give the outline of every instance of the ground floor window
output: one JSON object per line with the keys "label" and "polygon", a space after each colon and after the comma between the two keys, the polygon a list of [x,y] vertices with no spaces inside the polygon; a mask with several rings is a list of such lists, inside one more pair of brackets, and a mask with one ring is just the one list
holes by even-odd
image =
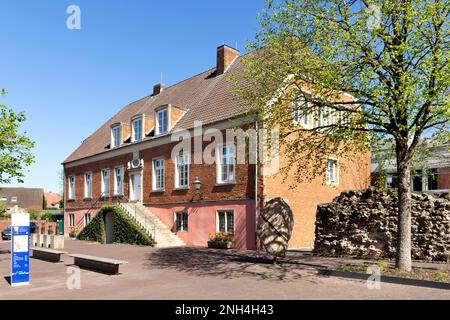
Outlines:
{"label": "ground floor window", "polygon": [[68,217],[68,226],[70,227],[74,227],[75,225],[75,215],[73,214],[69,214]]}
{"label": "ground floor window", "polygon": [[428,174],[428,190],[438,190],[438,173],[436,169],[431,169]]}
{"label": "ground floor window", "polygon": [[88,213],[84,215],[84,226],[85,226],[90,222],[91,218],[91,217],[90,213]]}
{"label": "ground floor window", "polygon": [[184,211],[182,212],[176,212],[174,216],[175,220],[174,223],[176,233],[177,232],[182,231],[187,232],[188,230],[188,212]]}
{"label": "ground floor window", "polygon": [[217,224],[216,222],[217,228],[217,232],[225,232],[229,233],[234,234],[234,212],[230,210],[226,211],[218,211],[217,214]]}
{"label": "ground floor window", "polygon": [[326,180],[327,184],[332,185],[337,185],[339,181],[339,171],[338,160],[336,159],[327,159],[326,174]]}

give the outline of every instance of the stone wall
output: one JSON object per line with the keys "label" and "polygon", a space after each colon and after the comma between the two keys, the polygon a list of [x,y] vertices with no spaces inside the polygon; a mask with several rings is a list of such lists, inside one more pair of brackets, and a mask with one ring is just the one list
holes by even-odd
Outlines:
{"label": "stone wall", "polygon": [[[372,188],[362,191],[348,191],[344,192],[330,203],[319,206],[317,213],[315,245],[314,252],[326,255],[356,255],[366,257],[378,257],[393,258],[396,254],[397,218],[397,196],[395,191],[379,191]],[[448,261],[450,256],[450,193],[434,194],[412,193],[412,259],[440,261]]]}

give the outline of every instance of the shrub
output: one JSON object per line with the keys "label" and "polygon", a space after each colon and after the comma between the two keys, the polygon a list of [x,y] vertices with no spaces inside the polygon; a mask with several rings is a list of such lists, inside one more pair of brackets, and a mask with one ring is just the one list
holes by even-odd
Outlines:
{"label": "shrub", "polygon": [[145,233],[143,229],[136,224],[122,209],[121,207],[113,205],[107,205],[102,207],[94,218],[89,223],[77,237],[80,240],[94,241],[102,243],[106,243],[106,236],[105,223],[104,219],[106,214],[110,212],[113,214],[113,222],[114,242],[139,245],[153,246],[155,245],[155,241]]}

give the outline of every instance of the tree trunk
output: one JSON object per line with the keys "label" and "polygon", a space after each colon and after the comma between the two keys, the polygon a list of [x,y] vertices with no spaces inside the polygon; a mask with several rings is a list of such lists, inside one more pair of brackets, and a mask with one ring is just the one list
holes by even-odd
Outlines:
{"label": "tree trunk", "polygon": [[411,178],[410,165],[409,161],[402,160],[397,162],[398,182],[398,223],[397,246],[396,267],[403,270],[410,271],[412,267],[411,254],[411,190],[410,186],[411,182]]}

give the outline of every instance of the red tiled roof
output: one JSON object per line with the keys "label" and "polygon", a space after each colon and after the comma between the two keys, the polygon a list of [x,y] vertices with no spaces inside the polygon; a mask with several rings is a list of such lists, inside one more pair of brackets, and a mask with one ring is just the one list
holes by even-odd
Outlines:
{"label": "red tiled roof", "polygon": [[61,199],[60,195],[57,194],[52,192],[45,192],[44,194],[45,200],[46,198],[47,205],[54,206],[52,205],[59,204],[59,203]]}
{"label": "red tiled roof", "polygon": [[[232,91],[232,84],[229,80],[230,76],[238,73],[243,68],[242,57],[238,57],[225,74],[217,76],[215,68],[206,71],[165,89],[163,92],[155,96],[148,96],[134,102],[126,106],[83,142],[63,163],[67,163],[108,151],[108,147],[110,143],[110,126],[115,123],[129,123],[132,117],[137,114],[142,113],[152,117],[156,108],[169,104],[187,111],[184,116],[177,122],[172,131],[179,129],[189,129],[193,127],[195,121],[202,121],[203,125],[225,120],[238,115],[242,113],[243,107],[243,103],[238,99]],[[144,141],[151,139],[151,137],[146,137]],[[127,146],[126,142],[123,146]]]}

